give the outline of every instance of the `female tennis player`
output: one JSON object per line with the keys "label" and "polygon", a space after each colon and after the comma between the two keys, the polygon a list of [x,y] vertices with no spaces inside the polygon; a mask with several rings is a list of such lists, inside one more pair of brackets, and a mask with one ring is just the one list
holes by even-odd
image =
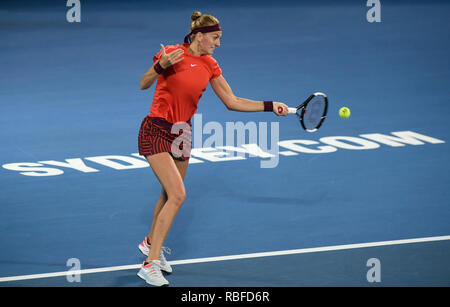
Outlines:
{"label": "female tennis player", "polygon": [[235,96],[227,82],[222,75],[222,71],[215,59],[211,56],[216,48],[220,46],[220,41],[222,34],[220,23],[215,17],[207,14],[203,15],[196,11],[191,16],[192,21],[189,34],[185,38],[184,44],[165,46],[161,45],[161,51],[153,57],[153,64],[141,79],[140,86],[143,90],[150,88],[155,81],[157,82],[153,100],[149,113],[142,122],[138,136],[139,154],[145,156],[153,171],[162,186],[161,194],[155,206],[150,232],[138,247],[147,257],[137,275],[153,286],[163,286],[169,284],[162,274],[161,270],[171,274],[172,269],[165,258],[162,245],[170,229],[175,217],[186,197],[184,180],[188,166],[191,144],[191,117],[195,114],[199,100],[209,83],[216,94],[229,110],[247,112],[269,111],[284,116],[288,114],[287,106],[283,103],[270,101],[256,101]]}

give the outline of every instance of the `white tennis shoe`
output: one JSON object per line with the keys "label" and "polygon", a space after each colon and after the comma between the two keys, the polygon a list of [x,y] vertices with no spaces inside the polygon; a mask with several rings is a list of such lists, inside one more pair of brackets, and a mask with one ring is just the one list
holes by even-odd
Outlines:
{"label": "white tennis shoe", "polygon": [[[173,271],[172,268],[166,259],[164,253],[171,254],[171,252],[170,248],[164,247],[162,247],[160,253],[159,260],[159,264],[158,264],[163,271],[170,274]],[[150,246],[147,242],[147,236],[138,247],[141,252],[146,256],[148,256],[150,250]]]}
{"label": "white tennis shoe", "polygon": [[162,286],[168,286],[169,282],[166,280],[162,274],[159,263],[159,260],[153,260],[146,264],[145,265],[145,260],[141,267],[137,275],[144,280],[149,284],[155,286],[161,287]]}

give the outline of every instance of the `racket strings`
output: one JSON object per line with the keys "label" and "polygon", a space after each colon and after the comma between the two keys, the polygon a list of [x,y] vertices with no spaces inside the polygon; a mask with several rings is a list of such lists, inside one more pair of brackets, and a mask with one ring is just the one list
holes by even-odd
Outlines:
{"label": "racket strings", "polygon": [[306,130],[311,130],[311,131],[315,130],[319,127],[326,115],[326,102],[323,96],[317,96],[311,100],[302,111],[301,121],[303,122],[303,125]]}

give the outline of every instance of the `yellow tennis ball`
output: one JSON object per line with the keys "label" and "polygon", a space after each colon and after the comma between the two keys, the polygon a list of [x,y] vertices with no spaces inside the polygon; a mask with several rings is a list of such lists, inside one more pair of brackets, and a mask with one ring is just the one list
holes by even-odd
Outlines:
{"label": "yellow tennis ball", "polygon": [[350,113],[350,109],[346,107],[342,107],[341,109],[340,107],[339,114],[341,118],[346,118],[350,117],[351,111]]}

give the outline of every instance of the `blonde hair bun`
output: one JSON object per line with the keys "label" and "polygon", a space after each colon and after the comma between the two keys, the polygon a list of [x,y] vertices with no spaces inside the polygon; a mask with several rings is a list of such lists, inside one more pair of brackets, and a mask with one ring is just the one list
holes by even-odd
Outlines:
{"label": "blonde hair bun", "polygon": [[198,11],[194,11],[191,17],[191,20],[194,21],[203,15],[202,14],[202,13]]}

